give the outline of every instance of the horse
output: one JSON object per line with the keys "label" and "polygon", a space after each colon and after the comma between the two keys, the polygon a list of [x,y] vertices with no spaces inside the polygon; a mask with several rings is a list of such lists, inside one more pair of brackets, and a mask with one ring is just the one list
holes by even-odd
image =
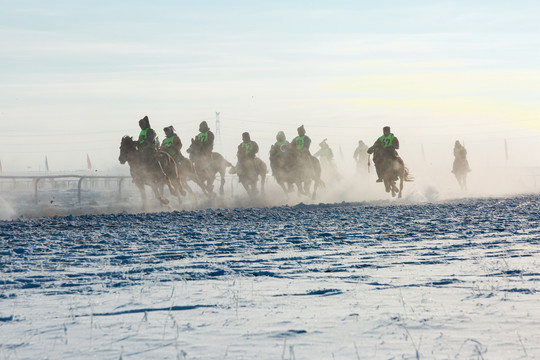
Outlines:
{"label": "horse", "polygon": [[220,183],[219,194],[224,195],[224,191],[226,168],[234,166],[224,158],[221,154],[214,152],[207,156],[205,156],[196,151],[197,146],[196,145],[195,139],[192,138],[190,147],[186,150],[189,154],[189,158],[193,163],[197,173],[209,194],[213,194],[213,183],[218,172],[220,175]]}
{"label": "horse", "polygon": [[272,145],[269,156],[272,173],[278,185],[282,188],[286,195],[294,190],[293,186],[294,182],[294,178],[292,175],[294,171],[293,167],[294,165],[292,158],[291,153],[287,151],[290,146],[289,144],[284,144],[280,145]]}
{"label": "horse", "polygon": [[131,136],[124,136],[121,141],[120,149],[119,162],[122,164],[128,163],[133,182],[139,190],[143,201],[143,209],[147,208],[147,201],[145,189],[145,184],[151,187],[157,199],[164,205],[169,204],[169,200],[163,196],[163,189],[166,184],[171,193],[178,198],[179,203],[182,204],[182,200],[180,194],[184,195],[186,194],[181,185],[181,178],[179,174],[175,160],[167,153],[162,151],[157,151],[155,155],[155,161],[151,164],[145,161],[137,149],[137,143]]}
{"label": "horse", "polygon": [[195,167],[193,163],[190,159],[186,157],[182,157],[178,163],[178,170],[182,177],[182,185],[191,195],[195,195],[193,191],[187,182],[189,180],[195,182],[201,189],[206,196],[210,194],[207,189],[205,185],[199,176]]}
{"label": "horse", "polygon": [[[402,196],[403,185],[404,181],[413,181],[409,174],[408,168],[406,167],[402,158],[398,156],[393,157],[391,156],[386,156],[375,165],[379,167],[380,172],[385,188],[386,192],[391,192],[393,198],[397,194],[400,199]],[[396,185],[396,181],[400,180],[399,181],[399,189]]]}
{"label": "horse", "polygon": [[466,180],[468,172],[470,172],[471,171],[469,167],[468,161],[464,158],[460,158],[456,157],[453,164],[453,168],[452,172],[455,176],[462,191],[466,191],[467,189],[467,182]]}
{"label": "horse", "polygon": [[[315,157],[310,154],[301,154],[293,147],[289,144],[285,144],[278,147],[273,147],[270,152],[270,162],[273,175],[280,186],[286,194],[293,191],[293,184],[297,186],[298,195],[305,195],[315,199],[318,187],[325,184],[321,178],[321,168],[320,161]],[[314,184],[313,192],[310,191],[312,181]]]}
{"label": "horse", "polygon": [[232,174],[238,174],[239,181],[243,186],[249,195],[254,195],[258,192],[257,187],[257,183],[260,176],[261,182],[261,193],[264,193],[264,187],[266,179],[267,167],[266,163],[258,157],[253,159],[248,159],[238,162],[236,166],[233,167],[228,171]]}

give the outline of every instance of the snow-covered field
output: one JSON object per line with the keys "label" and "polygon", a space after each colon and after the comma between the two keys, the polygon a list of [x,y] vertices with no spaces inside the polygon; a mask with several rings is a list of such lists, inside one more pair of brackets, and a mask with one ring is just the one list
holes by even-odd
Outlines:
{"label": "snow-covered field", "polygon": [[[282,206],[264,206],[241,196],[229,200],[228,208],[221,207],[224,203],[199,204],[207,209],[141,213],[108,207],[102,214],[60,217],[21,217],[0,222],[0,359],[356,359],[422,358],[447,359],[511,359],[540,358],[540,194],[442,199],[428,189],[413,191],[410,183],[402,201],[387,197],[362,201],[305,204],[298,201]],[[94,201],[91,213],[100,206]],[[10,211],[20,212],[21,206]]]}

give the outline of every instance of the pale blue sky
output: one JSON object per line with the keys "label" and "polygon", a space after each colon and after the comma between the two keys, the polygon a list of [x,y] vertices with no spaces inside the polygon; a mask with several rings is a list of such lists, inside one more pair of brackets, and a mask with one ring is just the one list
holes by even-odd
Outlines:
{"label": "pale blue sky", "polygon": [[[137,121],[146,114],[160,136],[165,125],[174,125],[185,145],[196,134],[199,122],[207,119],[214,129],[215,111],[221,111],[222,152],[232,161],[241,133],[248,130],[261,146],[261,156],[264,160],[278,130],[284,130],[290,139],[303,123],[316,144],[326,136],[336,149],[340,144],[348,157],[359,138],[371,144],[386,124],[390,124],[402,143],[402,156],[417,157],[422,143],[428,152],[449,148],[448,157],[455,138],[466,140],[472,156],[501,150],[502,139],[508,138],[515,152],[532,153],[528,146],[540,140],[540,23],[540,3],[535,1],[462,1],[302,2],[278,1],[259,3],[243,1],[0,1],[0,42],[3,48],[0,57],[0,157],[5,171],[41,168],[46,154],[53,170],[84,169],[87,152],[98,169],[104,170],[117,165],[118,145],[123,134],[138,135]],[[531,161],[540,163],[537,155]]]}

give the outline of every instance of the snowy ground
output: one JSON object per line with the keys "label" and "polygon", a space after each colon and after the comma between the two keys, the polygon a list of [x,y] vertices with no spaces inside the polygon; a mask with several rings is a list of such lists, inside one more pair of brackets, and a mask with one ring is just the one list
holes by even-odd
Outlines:
{"label": "snowy ground", "polygon": [[[391,358],[480,359],[511,359],[540,358],[540,246],[540,194],[478,197],[451,193],[439,184],[438,188],[426,182],[407,183],[403,200],[393,199],[371,180],[363,184],[364,192],[355,192],[354,186],[327,187],[313,203],[292,196],[288,201],[270,185],[266,196],[249,199],[230,183],[226,189],[235,195],[187,202],[180,211],[155,207],[151,213],[137,213],[140,203],[137,193],[126,189],[120,199],[113,193],[85,189],[82,205],[77,203],[77,195],[70,191],[42,190],[37,205],[31,192],[5,194],[0,214],[12,220],[0,221],[0,359],[126,359],[130,358],[177,359],[387,359]],[[336,201],[347,193],[347,202]],[[71,214],[66,217],[42,217]]]}
{"label": "snowy ground", "polygon": [[242,209],[216,209],[135,214],[90,215],[16,220],[0,222],[0,237],[2,245],[0,308],[1,359],[44,358],[78,358],[281,359],[462,358],[511,359],[540,357],[540,300],[537,290],[540,286],[540,195],[505,198],[466,199],[429,204],[400,204],[382,205],[376,202],[306,205]]}

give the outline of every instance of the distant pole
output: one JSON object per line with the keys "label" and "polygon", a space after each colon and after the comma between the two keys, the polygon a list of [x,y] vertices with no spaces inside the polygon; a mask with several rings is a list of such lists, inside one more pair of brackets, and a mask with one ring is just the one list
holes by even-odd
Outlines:
{"label": "distant pole", "polygon": [[222,145],[221,142],[220,123],[220,112],[215,112],[216,116],[216,123],[215,127],[216,131],[218,146],[218,148],[220,152],[222,151],[221,146]]}
{"label": "distant pole", "polygon": [[425,162],[426,160],[424,149],[424,147],[422,143],[421,145],[421,152],[423,161]]}
{"label": "distant pole", "polygon": [[508,148],[507,144],[507,140],[505,138],[504,142],[505,152],[505,158],[507,162],[509,159]]}

